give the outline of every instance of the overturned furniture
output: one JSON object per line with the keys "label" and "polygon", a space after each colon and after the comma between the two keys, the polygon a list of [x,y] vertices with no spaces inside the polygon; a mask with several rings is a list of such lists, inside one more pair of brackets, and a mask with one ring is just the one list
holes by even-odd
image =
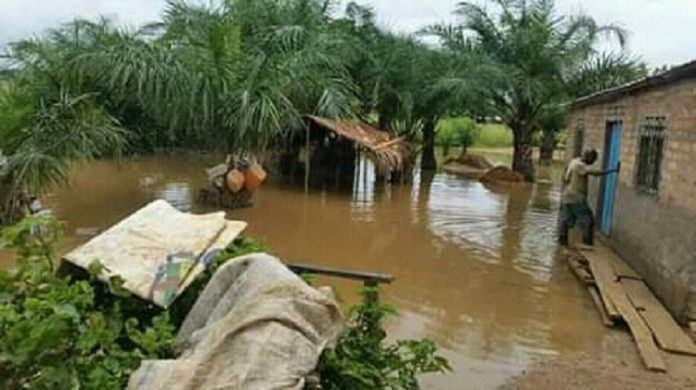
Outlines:
{"label": "overturned furniture", "polygon": [[208,178],[208,186],[199,190],[198,197],[198,202],[214,206],[229,209],[248,207],[253,206],[253,195],[256,190],[265,180],[267,176],[266,172],[261,165],[254,161],[250,162],[245,160],[238,159],[228,156],[227,162],[205,170]]}
{"label": "overturned furniture", "polygon": [[628,326],[646,368],[652,371],[666,371],[667,367],[660,350],[678,354],[696,356],[696,345],[649,289],[643,278],[609,249],[601,246],[586,250],[569,250],[566,254],[566,259],[571,270],[587,288],[604,324],[611,327],[622,321]]}
{"label": "overturned furniture", "polygon": [[166,308],[174,301],[207,266],[215,254],[229,245],[246,227],[246,222],[226,220],[224,212],[201,215],[196,215],[180,212],[164,200],[157,200],[147,205],[83,245],[72,251],[63,257],[64,266],[75,266],[88,270],[93,262],[99,261],[105,270],[98,277],[106,282],[116,275],[124,280],[123,287],[142,299],[152,302],[161,307]]}

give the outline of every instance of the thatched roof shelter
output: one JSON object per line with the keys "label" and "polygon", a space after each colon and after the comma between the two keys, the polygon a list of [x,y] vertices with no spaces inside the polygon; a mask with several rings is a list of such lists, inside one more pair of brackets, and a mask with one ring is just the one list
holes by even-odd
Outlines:
{"label": "thatched roof shelter", "polygon": [[402,172],[408,170],[412,162],[413,146],[402,137],[397,137],[385,131],[380,130],[360,121],[343,119],[337,120],[313,116],[307,116],[306,118],[318,126],[334,133],[339,136],[352,141],[362,148],[378,167],[382,172]]}

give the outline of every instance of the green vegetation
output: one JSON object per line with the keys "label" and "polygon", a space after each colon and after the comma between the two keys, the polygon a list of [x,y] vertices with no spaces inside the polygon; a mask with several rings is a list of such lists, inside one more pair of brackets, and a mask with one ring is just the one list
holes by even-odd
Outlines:
{"label": "green vegetation", "polygon": [[74,94],[64,89],[56,90],[49,86],[51,77],[37,71],[32,73],[31,80],[17,78],[0,86],[0,150],[7,159],[0,162],[0,225],[20,218],[26,205],[26,195],[39,193],[48,186],[65,181],[71,161],[88,159],[105,154],[118,154],[124,144],[124,132],[115,119],[98,105],[91,94]]}
{"label": "green vegetation", "polygon": [[[438,126],[436,142],[438,146],[442,146],[445,158],[449,155],[449,150],[451,146],[457,146],[461,148],[461,154],[465,154],[468,148],[479,143],[483,133],[487,131],[497,131],[497,129],[488,125],[484,126],[478,124],[472,119],[468,117],[461,117],[457,118],[451,118],[443,119]],[[491,141],[491,137],[498,137],[498,134],[486,134],[486,141]]]}
{"label": "green vegetation", "polygon": [[505,124],[496,124],[493,123],[489,124],[485,124],[481,125],[481,131],[473,146],[480,147],[511,147],[513,144],[513,139],[511,130]]}
{"label": "green vegetation", "polygon": [[116,277],[107,285],[95,285],[94,279],[101,269],[96,263],[88,280],[78,280],[57,276],[53,271],[54,251],[61,234],[56,222],[50,219],[31,217],[3,230],[0,242],[2,248],[10,247],[17,250],[17,270],[0,272],[0,387],[7,389],[31,388],[35,389],[86,388],[118,389],[124,386],[130,373],[146,358],[165,358],[174,356],[174,328],[170,323],[166,314],[151,317],[149,322],[125,315],[127,294],[121,287],[121,282]]}
{"label": "green vegetation", "polygon": [[[174,342],[176,331],[216,269],[227,261],[241,255],[261,251],[262,246],[247,237],[236,240],[232,248],[219,254],[208,269],[194,282],[168,311],[164,311],[135,297],[122,287],[123,281],[115,276],[106,284],[96,280],[104,268],[96,261],[84,276],[57,275],[54,270],[56,246],[62,235],[61,227],[52,217],[27,217],[0,234],[0,249],[12,248],[18,253],[14,270],[0,270],[0,389],[71,389],[80,388],[119,389],[125,386],[130,375],[144,359],[158,359],[175,358],[178,352]],[[418,387],[417,374],[447,371],[448,365],[444,359],[435,355],[435,345],[427,340],[407,340],[389,344],[380,323],[386,315],[395,313],[392,307],[366,301],[351,310],[347,327],[334,349],[323,353],[318,369],[325,389],[355,388],[370,389],[413,389]]]}
{"label": "green vegetation", "polygon": [[[404,137],[422,142],[421,169],[435,169],[434,147],[437,127],[443,118],[463,116],[499,116],[511,130],[515,152],[513,168],[532,178],[531,145],[538,131],[546,132],[546,146],[556,142],[563,114],[556,104],[579,95],[618,84],[645,73],[645,66],[625,55],[600,54],[593,48],[604,32],[615,32],[623,43],[623,31],[613,26],[599,26],[588,15],[558,15],[551,0],[496,0],[496,12],[465,2],[454,11],[462,19],[458,24],[429,26],[413,37],[400,35],[379,29],[371,9],[350,2],[342,14],[331,0],[224,0],[217,7],[192,5],[182,0],[170,0],[161,20],[133,31],[116,27],[107,20],[77,20],[46,32],[42,37],[11,43],[6,58],[11,67],[0,69],[0,149],[8,160],[0,166],[0,207],[4,223],[20,218],[28,196],[42,194],[50,185],[64,183],[71,161],[122,153],[149,153],[162,148],[217,149],[227,152],[257,152],[282,146],[304,130],[303,114],[331,117],[358,117]],[[483,145],[502,145],[504,132],[485,129],[479,141]],[[418,35],[435,35],[443,45],[436,48],[421,43]]]}
{"label": "green vegetation", "polygon": [[[440,90],[452,95],[469,96],[469,108],[488,116],[499,116],[512,131],[514,142],[513,169],[523,174],[529,181],[534,179],[534,166],[532,162],[532,141],[536,133],[541,130],[541,119],[555,111],[558,103],[572,98],[575,92],[569,89],[579,75],[584,74],[598,54],[595,48],[602,37],[612,33],[623,46],[626,34],[620,28],[611,25],[599,26],[594,19],[586,15],[560,15],[551,0],[495,0],[493,10],[472,2],[461,2],[455,13],[461,18],[458,24],[432,26],[425,31],[440,38],[444,47],[451,52],[467,57],[472,64],[467,71],[444,78],[439,83]],[[545,121],[552,124],[558,121]]]}
{"label": "green vegetation", "polygon": [[467,117],[460,117],[456,118],[446,118],[441,120],[438,126],[436,142],[438,146],[442,147],[444,157],[447,158],[450,147],[460,147],[467,146],[459,152],[464,154],[469,147],[488,148],[507,148],[512,147],[512,134],[508,127],[503,124],[487,123],[477,124]]}
{"label": "green vegetation", "polygon": [[435,355],[436,345],[428,339],[399,341],[390,344],[386,342],[387,335],[380,325],[386,316],[397,314],[392,306],[372,302],[367,297],[378,292],[374,289],[365,288],[362,292],[364,299],[363,303],[351,309],[347,330],[341,335],[335,348],[326,351],[321,357],[318,368],[323,389],[335,390],[346,389],[418,389],[418,375],[425,373],[442,373],[451,369],[448,363],[443,357]]}

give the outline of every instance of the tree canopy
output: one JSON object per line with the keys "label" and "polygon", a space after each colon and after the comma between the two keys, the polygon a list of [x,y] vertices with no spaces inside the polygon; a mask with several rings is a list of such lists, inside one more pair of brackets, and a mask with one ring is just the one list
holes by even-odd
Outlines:
{"label": "tree canopy", "polygon": [[[455,11],[459,23],[426,27],[415,35],[400,35],[378,27],[372,9],[351,2],[344,10],[336,9],[336,2],[324,0],[226,0],[215,6],[199,6],[180,0],[170,0],[160,20],[133,30],[117,27],[108,20],[77,20],[50,30],[40,37],[11,43],[0,81],[0,148],[8,159],[2,178],[3,209],[19,199],[20,194],[38,193],[48,185],[64,180],[70,161],[116,153],[147,153],[162,148],[222,149],[228,152],[258,152],[286,142],[287,135],[304,128],[303,116],[309,114],[330,117],[356,117],[413,140],[422,140],[422,168],[435,167],[434,144],[437,121],[449,115],[500,116],[513,132],[515,150],[513,168],[532,178],[531,147],[532,137],[546,126],[559,127],[564,113],[554,107],[570,98],[626,82],[645,73],[643,64],[626,54],[599,54],[595,45],[606,35],[625,41],[625,31],[615,26],[601,26],[586,15],[560,15],[550,0],[495,0],[491,9],[469,2],[460,3]],[[426,45],[419,37],[425,34],[438,37],[440,45]]]}
{"label": "tree canopy", "polygon": [[477,3],[461,2],[456,11],[461,21],[457,24],[432,26],[425,31],[439,37],[445,48],[458,53],[465,53],[474,58],[475,64],[456,76],[443,78],[440,82],[440,88],[450,93],[470,95],[469,101],[478,104],[477,110],[501,117],[512,131],[514,138],[513,169],[531,180],[534,175],[534,168],[531,158],[533,136],[540,128],[540,122],[545,116],[547,122],[552,106],[558,105],[578,94],[570,88],[584,89],[601,88],[610,83],[610,77],[602,76],[607,83],[592,83],[589,76],[585,80],[581,80],[598,52],[596,47],[603,37],[615,38],[621,47],[626,41],[625,30],[613,25],[603,26],[587,15],[563,15],[558,13],[552,0],[494,0],[492,10]]}

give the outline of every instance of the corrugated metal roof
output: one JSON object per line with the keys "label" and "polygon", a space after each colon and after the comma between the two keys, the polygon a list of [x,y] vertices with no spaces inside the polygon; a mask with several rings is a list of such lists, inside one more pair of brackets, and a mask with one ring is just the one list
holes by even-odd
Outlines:
{"label": "corrugated metal roof", "polygon": [[596,104],[604,103],[641,90],[648,89],[673,83],[684,79],[696,77],[696,60],[675,67],[664,72],[616,87],[585,96],[577,99],[570,104],[570,108],[576,108]]}

